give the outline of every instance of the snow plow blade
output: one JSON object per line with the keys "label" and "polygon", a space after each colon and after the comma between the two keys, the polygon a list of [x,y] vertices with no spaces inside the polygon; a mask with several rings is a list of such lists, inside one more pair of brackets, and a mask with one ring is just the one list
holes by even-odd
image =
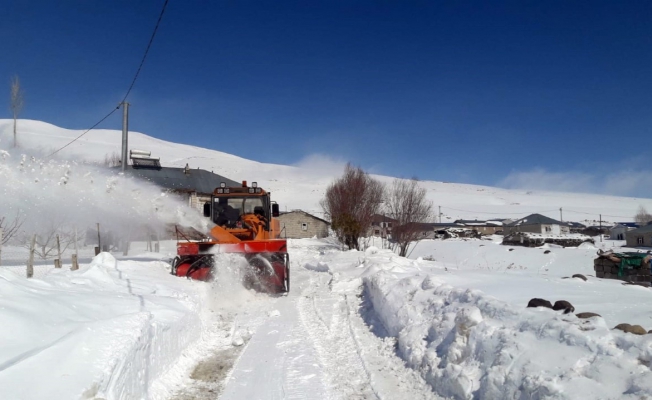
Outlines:
{"label": "snow plow blade", "polygon": [[287,252],[287,241],[283,239],[272,239],[246,242],[217,244],[213,242],[180,242],[177,246],[177,255],[172,264],[172,274],[179,276],[204,281],[213,280],[215,264],[214,259],[216,254],[242,254],[249,266],[249,270],[244,272],[243,283],[246,287],[250,287],[260,291],[277,293],[282,292],[289,292],[289,256]]}

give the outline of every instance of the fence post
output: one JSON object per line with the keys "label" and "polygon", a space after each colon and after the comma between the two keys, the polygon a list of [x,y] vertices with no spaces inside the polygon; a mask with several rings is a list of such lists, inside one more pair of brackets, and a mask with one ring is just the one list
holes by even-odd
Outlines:
{"label": "fence post", "polygon": [[34,271],[33,265],[34,261],[34,256],[36,240],[36,234],[34,234],[31,241],[30,248],[30,252],[29,259],[26,272],[27,278],[29,278],[33,277]]}
{"label": "fence post", "polygon": [[60,243],[60,237],[57,233],[56,238],[56,240],[58,257],[55,261],[54,264],[55,268],[61,268],[62,264],[61,254]]}

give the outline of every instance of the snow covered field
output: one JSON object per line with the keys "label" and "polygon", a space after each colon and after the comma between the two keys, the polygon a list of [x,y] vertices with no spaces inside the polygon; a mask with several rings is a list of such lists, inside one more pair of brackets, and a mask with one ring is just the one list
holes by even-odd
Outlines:
{"label": "snow covered field", "polygon": [[[85,253],[79,272],[42,265],[33,279],[24,278],[24,247],[4,247],[3,255],[15,254],[13,261],[0,267],[0,399],[307,399],[505,399],[639,399],[652,397],[652,335],[634,335],[611,329],[620,322],[652,329],[652,290],[593,277],[593,259],[598,248],[620,248],[624,242],[605,241],[570,249],[547,245],[541,248],[502,246],[496,236],[491,240],[423,240],[413,245],[407,258],[399,257],[372,241],[366,251],[345,251],[331,239],[290,240],[292,291],[286,296],[272,296],[245,290],[238,282],[237,273],[242,261],[236,258],[219,259],[217,283],[196,282],[170,276],[167,261],[174,253],[174,242],[161,242],[161,252],[146,252],[141,242],[129,255],[102,253],[94,258]],[[38,158],[80,134],[36,121],[21,121],[25,155],[10,151],[0,154],[0,175],[3,179],[0,212],[29,208],[32,219],[24,223],[30,233],[62,221],[78,226],[99,221],[121,227],[124,236],[136,229],[155,229],[163,223],[178,222],[202,229],[201,215],[153,187],[118,179],[77,159],[99,161],[119,148],[120,131],[94,131],[62,152],[67,160]],[[610,215],[624,221],[642,204],[652,209],[651,200],[592,195],[518,191],[440,182],[424,182],[431,197],[447,217],[484,218],[547,211],[552,218],[564,206],[564,218],[580,220]],[[312,159],[299,167],[266,165],[210,150],[160,141],[132,132],[131,146],[151,151],[166,165],[199,167],[220,173],[235,180],[254,180],[271,189],[276,200],[290,208],[314,209],[327,184],[342,166]],[[533,297],[571,302],[575,313],[525,307]],[[0,146],[5,145],[11,125],[0,120]],[[573,314],[593,311],[601,316],[581,320]],[[585,274],[587,281],[569,276]]]}

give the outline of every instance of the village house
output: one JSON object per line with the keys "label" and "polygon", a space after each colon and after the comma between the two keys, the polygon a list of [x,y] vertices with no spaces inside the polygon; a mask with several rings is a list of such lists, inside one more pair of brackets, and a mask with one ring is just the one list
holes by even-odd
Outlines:
{"label": "village house", "polygon": [[330,223],[320,218],[301,210],[295,210],[288,212],[284,212],[279,215],[278,219],[280,223],[281,235],[283,237],[295,239],[304,238],[313,238],[311,237],[323,238],[328,236]]}
{"label": "village house", "polygon": [[571,234],[574,233],[583,233],[587,226],[578,222],[566,222],[569,228]]}
{"label": "village house", "polygon": [[503,232],[505,236],[510,234],[522,232],[542,234],[545,235],[566,235],[570,234],[570,230],[569,225],[540,214],[532,214],[528,216],[507,224],[503,224]]}
{"label": "village house", "polygon": [[625,236],[627,232],[635,229],[639,226],[633,222],[621,222],[616,224],[612,227],[611,227],[609,231],[610,239],[615,240],[625,240]]}
{"label": "village house", "polygon": [[474,220],[460,220],[455,221],[456,224],[460,224],[473,230],[482,235],[490,235],[498,233],[502,233],[503,227],[503,222],[495,220],[490,221]]}
{"label": "village house", "polygon": [[626,247],[652,247],[652,224],[650,224],[628,231],[625,233]]}
{"label": "village house", "polygon": [[385,238],[391,237],[391,233],[392,229],[396,224],[397,220],[382,214],[374,214],[371,225],[367,233],[367,237],[373,236]]}

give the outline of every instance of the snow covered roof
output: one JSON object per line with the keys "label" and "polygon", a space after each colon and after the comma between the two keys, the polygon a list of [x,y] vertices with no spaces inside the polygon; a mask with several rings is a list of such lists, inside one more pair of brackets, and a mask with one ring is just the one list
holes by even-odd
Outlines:
{"label": "snow covered roof", "polygon": [[648,224],[650,225],[647,225],[628,231],[627,234],[634,234],[643,233],[652,232],[652,224]]}
{"label": "snow covered roof", "polygon": [[[212,172],[200,169],[194,169],[163,167],[157,168],[132,168],[132,166],[127,166],[125,174],[149,181],[154,184],[163,188],[181,191],[194,191],[200,193],[209,194],[213,193],[214,189],[220,186],[220,182],[225,182],[228,187],[239,186],[242,184]],[[120,171],[119,166],[116,170]]]}
{"label": "snow covered roof", "polygon": [[567,226],[568,224],[556,220],[545,216],[540,214],[535,213],[523,218],[505,225],[508,226],[534,225],[546,224],[549,225],[554,224]]}
{"label": "snow covered roof", "polygon": [[624,226],[630,228],[637,228],[639,225],[637,223],[633,222],[619,222],[614,225],[614,227],[615,227],[619,225]]}
{"label": "snow covered roof", "polygon": [[466,226],[501,226],[504,224],[500,221],[495,221],[473,220],[465,220],[459,219],[461,220],[456,220],[455,223],[462,224]]}

